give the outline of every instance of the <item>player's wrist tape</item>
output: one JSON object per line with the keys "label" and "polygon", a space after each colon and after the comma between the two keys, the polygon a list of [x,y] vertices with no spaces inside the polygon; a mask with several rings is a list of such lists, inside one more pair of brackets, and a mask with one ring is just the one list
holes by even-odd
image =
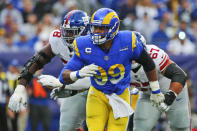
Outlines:
{"label": "player's wrist tape", "polygon": [[70,73],[70,79],[73,81],[75,81],[81,78],[79,74],[79,71],[74,71]]}
{"label": "player's wrist tape", "polygon": [[152,94],[156,94],[161,93],[161,90],[159,89],[155,91],[152,91]]}
{"label": "player's wrist tape", "polygon": [[150,86],[150,87],[152,91],[152,93],[156,94],[161,92],[160,89],[159,82],[157,81],[151,81],[149,82]]}
{"label": "player's wrist tape", "polygon": [[79,69],[76,74],[76,76],[79,80],[81,78],[79,74]]}

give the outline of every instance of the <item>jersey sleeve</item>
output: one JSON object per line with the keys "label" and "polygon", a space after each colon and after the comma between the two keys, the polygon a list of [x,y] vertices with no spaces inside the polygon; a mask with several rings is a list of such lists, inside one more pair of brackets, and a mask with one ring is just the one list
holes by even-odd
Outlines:
{"label": "jersey sleeve", "polygon": [[65,88],[67,89],[78,90],[89,89],[90,85],[91,85],[90,78],[89,77],[85,77],[85,78],[77,80],[77,81],[72,84],[67,85]]}
{"label": "jersey sleeve", "polygon": [[57,49],[62,47],[59,46],[59,42],[58,42],[61,38],[61,34],[59,30],[55,30],[51,32],[49,38],[49,43],[51,46],[52,52],[56,55],[60,54],[59,53],[59,49]]}
{"label": "jersey sleeve", "polygon": [[156,66],[157,70],[159,70],[161,72],[166,68],[170,59],[168,55],[168,54],[158,47],[154,45],[146,45],[148,54],[150,55],[154,62]]}
{"label": "jersey sleeve", "polygon": [[142,43],[140,42],[142,41],[139,41],[133,31],[132,33],[132,59],[136,60],[137,59],[139,58],[144,47]]}
{"label": "jersey sleeve", "polygon": [[63,80],[63,73],[65,70],[69,70],[73,71],[80,70],[84,65],[84,64],[80,58],[78,56],[74,55],[68,62],[61,71],[60,76],[59,74],[59,79],[61,83],[66,85],[68,84],[64,82],[66,81]]}

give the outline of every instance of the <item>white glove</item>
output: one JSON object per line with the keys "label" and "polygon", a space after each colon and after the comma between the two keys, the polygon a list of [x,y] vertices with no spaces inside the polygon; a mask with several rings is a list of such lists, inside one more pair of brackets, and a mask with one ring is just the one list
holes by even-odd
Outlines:
{"label": "white glove", "polygon": [[93,64],[89,64],[91,65],[84,66],[81,70],[72,72],[70,74],[70,79],[74,81],[75,81],[80,78],[89,77],[90,77],[98,73],[96,71],[98,70],[98,66]]}
{"label": "white glove", "polygon": [[157,108],[162,112],[167,112],[169,110],[170,106],[169,106],[163,102],[159,104]]}
{"label": "white glove", "polygon": [[71,96],[72,92],[72,90],[68,90],[64,88],[60,87],[56,87],[58,88],[54,88],[50,94],[51,99],[57,100],[57,98],[65,98]]}
{"label": "white glove", "polygon": [[152,92],[150,98],[152,105],[157,107],[159,104],[160,106],[160,102],[161,104],[164,100],[164,96],[162,92],[161,93],[158,81],[153,81],[155,82],[149,82]]}
{"label": "white glove", "polygon": [[42,86],[48,86],[54,88],[61,87],[64,85],[61,83],[60,82],[56,77],[49,75],[40,75],[38,78],[38,82],[42,84]]}
{"label": "white glove", "polygon": [[140,91],[136,88],[129,88],[130,90],[130,95],[137,95],[139,92]]}
{"label": "white glove", "polygon": [[16,112],[22,111],[26,109],[27,107],[27,103],[28,99],[26,89],[23,85],[17,85],[17,86],[9,101],[8,108],[13,111]]}

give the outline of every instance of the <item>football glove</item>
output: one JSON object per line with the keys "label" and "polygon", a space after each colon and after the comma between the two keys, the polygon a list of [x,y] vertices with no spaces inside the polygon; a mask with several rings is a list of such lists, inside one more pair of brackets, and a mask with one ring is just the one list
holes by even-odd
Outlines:
{"label": "football glove", "polygon": [[155,82],[149,82],[151,90],[152,90],[150,98],[152,105],[156,107],[160,105],[164,100],[164,96],[160,89],[158,81],[153,81]]}
{"label": "football glove", "polygon": [[166,105],[167,104],[163,102],[159,104],[158,107],[159,111],[163,112],[167,112],[169,110],[170,106]]}
{"label": "football glove", "polygon": [[64,88],[60,87],[56,87],[58,88],[54,88],[50,94],[50,98],[56,100],[58,99],[56,98],[65,98],[71,96],[72,92],[72,90],[68,90]]}
{"label": "football glove", "polygon": [[86,77],[90,77],[98,73],[96,71],[98,70],[98,66],[93,64],[89,64],[91,65],[84,66],[81,70],[75,71],[70,73],[70,76],[71,80],[76,81],[78,79]]}
{"label": "football glove", "polygon": [[171,90],[170,90],[164,95],[165,97],[164,103],[163,101],[158,107],[158,109],[162,112],[164,112],[168,111],[170,107],[176,98],[177,96],[177,94]]}
{"label": "football glove", "polygon": [[59,79],[56,78],[56,77],[49,75],[40,75],[38,78],[38,82],[42,84],[42,86],[48,86],[53,88],[62,87],[63,85],[64,84],[60,83]]}
{"label": "football glove", "polygon": [[13,111],[16,112],[22,111],[26,109],[27,107],[28,99],[26,89],[23,85],[17,85],[17,86],[9,101],[8,108]]}

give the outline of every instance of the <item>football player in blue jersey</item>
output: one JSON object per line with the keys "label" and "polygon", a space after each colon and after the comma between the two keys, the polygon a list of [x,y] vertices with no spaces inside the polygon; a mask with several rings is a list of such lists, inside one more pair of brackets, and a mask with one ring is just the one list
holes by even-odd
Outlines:
{"label": "football player in blue jersey", "polygon": [[86,115],[87,123],[89,131],[103,131],[106,126],[108,131],[124,131],[127,129],[128,117],[133,113],[130,104],[130,96],[128,86],[129,88],[130,81],[131,61],[135,60],[143,66],[149,80],[152,91],[150,98],[153,105],[157,105],[164,101],[164,97],[162,93],[161,93],[158,81],[154,62],[151,58],[146,52],[142,43],[136,36],[134,32],[130,31],[119,31],[120,20],[116,12],[111,9],[107,8],[101,8],[94,13],[91,18],[90,27],[90,35],[78,37],[73,43],[74,55],[71,59],[62,70],[59,78],[60,82],[67,85],[72,83],[79,79],[86,77],[90,77],[91,83],[88,95],[86,106]]}

